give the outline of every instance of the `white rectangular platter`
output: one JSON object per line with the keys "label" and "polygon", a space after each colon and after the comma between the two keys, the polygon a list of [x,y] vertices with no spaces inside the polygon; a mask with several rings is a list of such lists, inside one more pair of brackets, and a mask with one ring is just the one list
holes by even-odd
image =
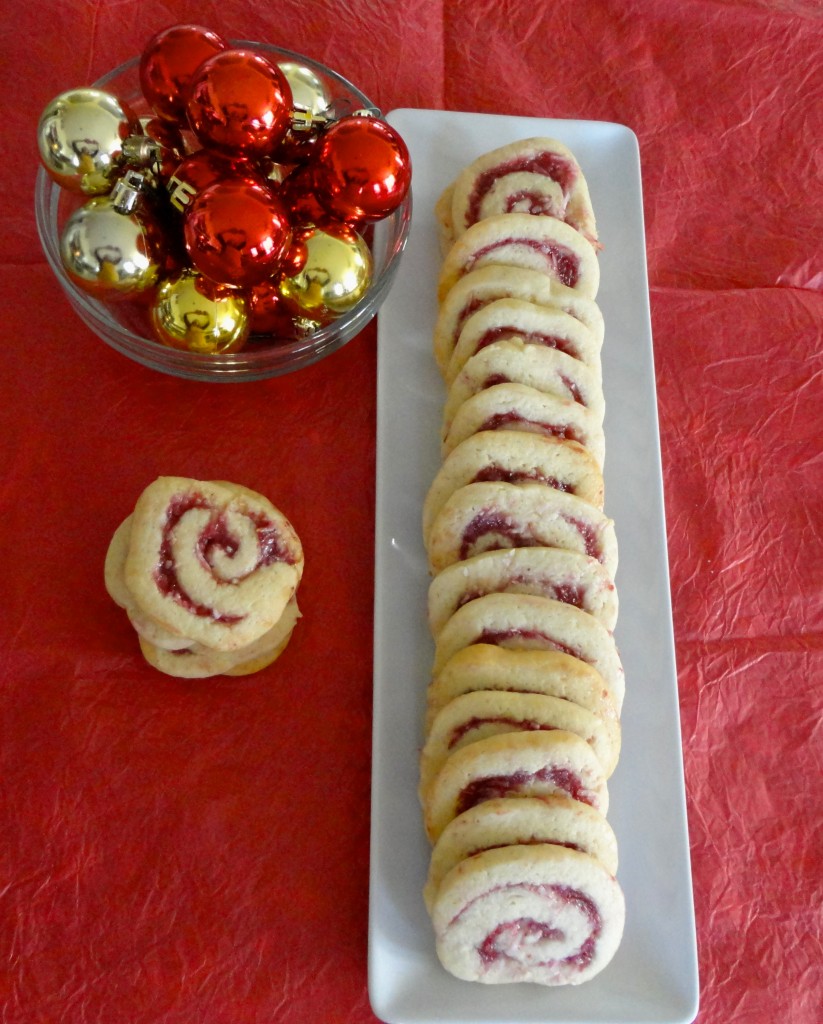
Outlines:
{"label": "white rectangular platter", "polygon": [[[378,317],[378,365],[373,757],[369,934],[369,992],[374,1013],[389,1024],[423,1022],[591,1024],[688,1024],[697,1014],[698,978],[676,671],[674,652],[638,143],[632,131],[618,124],[401,109],[387,116],[409,145],[413,166],[413,219],[409,242],[396,283]],[[445,392],[431,352],[440,256],[433,207],[443,188],[474,158],[505,143],[533,136],[557,137],[574,151],[587,177],[602,243],[599,301],[607,325],[602,364],[606,402],[606,511],[615,522],[621,560],[617,578],[620,612],[616,636],[627,678],[621,759],[610,785],[610,819],[619,840],[619,878],[627,900],[627,921],[621,948],[603,972],[580,987],[492,986],[457,981],[438,964],[430,922],[420,897],[430,858],[416,792],[425,693],[434,649],[425,621],[428,577],[420,524],[423,499],[440,463],[439,428]]]}

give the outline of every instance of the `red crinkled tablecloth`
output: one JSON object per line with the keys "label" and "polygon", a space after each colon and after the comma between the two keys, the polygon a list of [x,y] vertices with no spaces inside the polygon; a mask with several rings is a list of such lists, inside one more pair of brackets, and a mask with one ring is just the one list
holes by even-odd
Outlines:
{"label": "red crinkled tablecloth", "polygon": [[[700,1024],[818,1024],[823,1018],[821,802],[823,649],[823,347],[821,6],[813,0],[543,4],[527,2],[306,3],[193,5],[124,0],[116,4],[26,4],[7,15],[2,44],[6,89],[3,193],[2,544],[2,818],[0,1019],[6,1024],[247,1024],[373,1020],[366,988],[375,469],[375,323],[337,354],[297,375],[241,386],[202,386],[146,370],[100,343],[71,312],[42,256],[33,218],[37,118],[54,94],[94,79],[140,50],[153,31],[194,19],[229,37],[270,41],[329,63],[384,108],[412,107],[617,121],[632,127],[640,142],[701,983]],[[260,676],[193,683],[170,680],[141,663],[129,625],[102,588],[102,564],[110,536],[148,481],[169,473],[242,482],[269,494],[297,526],[307,553],[300,625],[284,658]]]}

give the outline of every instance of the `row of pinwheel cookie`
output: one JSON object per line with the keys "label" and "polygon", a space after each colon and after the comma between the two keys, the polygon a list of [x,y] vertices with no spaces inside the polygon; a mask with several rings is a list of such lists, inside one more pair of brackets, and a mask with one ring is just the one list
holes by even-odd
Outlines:
{"label": "row of pinwheel cookie", "polygon": [[624,675],[613,633],[617,618],[615,525],[604,512],[605,409],[600,353],[606,331],[596,297],[600,280],[596,226],[585,178],[572,152],[555,140],[529,139],[489,152],[470,165],[444,193],[436,209],[445,254],[438,285],[439,309],[432,346],[447,388],[441,432],[442,462],[424,501],[423,533],[431,573],[427,616],[435,645],[418,786],[427,834],[433,846],[424,897],[433,922],[437,953],[443,966],[458,978],[489,983],[528,981],[551,985],[586,981],[609,963],[623,935],[624,897],[616,878],[617,844],[607,816],[608,784],[620,754]]}

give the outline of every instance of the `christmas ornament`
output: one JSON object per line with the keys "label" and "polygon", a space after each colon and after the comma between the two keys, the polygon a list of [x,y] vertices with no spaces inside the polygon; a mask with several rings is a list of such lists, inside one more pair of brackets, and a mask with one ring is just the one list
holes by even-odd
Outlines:
{"label": "christmas ornament", "polygon": [[292,90],[293,104],[290,127],[276,150],[277,159],[286,164],[302,164],[310,160],[321,131],[331,122],[330,101],[322,82],[311,69],[293,62],[281,62],[279,66],[285,75]]}
{"label": "christmas ornament", "polygon": [[316,196],[332,216],[344,221],[378,220],[387,216],[399,206],[407,194],[411,179],[411,159],[402,137],[386,122],[376,117],[352,115],[331,124],[322,135],[313,158],[313,179]]}
{"label": "christmas ornament", "polygon": [[285,136],[289,127],[292,103],[291,90],[285,76],[276,65],[258,53],[247,49],[230,49],[213,56],[202,64],[191,82],[187,110],[190,126],[203,146],[215,148],[231,155],[264,156],[269,154]]}
{"label": "christmas ornament", "polygon": [[277,62],[280,69],[288,81],[291,91],[294,107],[308,112],[313,115],[325,114],[328,110],[330,101],[324,85],[314,71],[307,67],[294,62],[285,62]]}
{"label": "christmas ornament", "polygon": [[139,131],[139,119],[118,98],[99,89],[80,88],[63,92],[50,102],[42,113],[38,127],[38,143],[41,160],[50,177],[61,187],[90,195],[101,195],[110,191],[116,176],[124,162],[123,146],[126,139]]}
{"label": "christmas ornament", "polygon": [[351,111],[340,89],[296,59],[279,61],[250,44],[233,45],[199,24],[173,25],[151,37],[139,60],[140,85],[151,112],[139,118],[113,94],[96,89],[74,89],[56,98],[43,113],[37,138],[44,166],[56,184],[86,195],[86,203],[69,218],[59,241],[67,277],[99,301],[135,297],[150,311],[151,330],[164,346],[206,355],[238,350],[252,334],[268,344],[302,341],[352,310],[371,289],[374,270],[367,226],[393,212],[408,193],[411,171],[408,149],[376,108]]}
{"label": "christmas ornament", "polygon": [[298,119],[301,115],[297,112],[292,112],[292,125],[274,151],[277,159],[281,165],[305,165],[311,162],[319,139],[319,130],[311,119],[311,115],[306,115],[309,120],[302,124]]}
{"label": "christmas ornament", "polygon": [[288,209],[291,221],[294,226],[302,225],[317,224],[330,219],[327,211],[320,203],[315,194],[311,167],[299,167],[286,176],[278,192],[279,196]]}
{"label": "christmas ornament", "polygon": [[286,309],[281,299],[277,280],[273,278],[252,287],[249,292],[250,314],[250,334],[255,335],[268,335],[283,341],[293,340],[318,326],[313,322],[294,317],[290,311]]}
{"label": "christmas ornament", "polygon": [[249,334],[250,323],[248,298],[243,292],[215,284],[205,279],[195,271],[185,268],[181,273],[162,282],[158,287],[151,309],[151,322],[156,338],[166,346],[202,354],[234,352],[243,346]]}
{"label": "christmas ornament", "polygon": [[166,187],[171,205],[180,213],[184,212],[198,194],[214,182],[240,174],[245,177],[254,177],[255,173],[248,164],[238,162],[220,154],[204,149],[200,149],[180,162],[168,180]]}
{"label": "christmas ornament", "polygon": [[219,180],[207,187],[192,200],[184,221],[184,242],[194,267],[211,279],[220,283],[242,287],[250,287],[273,275],[278,269],[292,242],[292,232],[286,208],[268,187],[248,178],[236,177]]}
{"label": "christmas ornament", "polygon": [[147,101],[160,118],[173,122],[181,122],[185,119],[186,91],[194,74],[203,62],[217,53],[228,48],[228,44],[217,34],[201,26],[190,24],[180,24],[162,30],[150,39],[141,56],[139,70],[141,88]]}
{"label": "christmas ornament", "polygon": [[70,216],[62,233],[60,247],[62,260],[68,276],[83,290],[100,299],[130,298],[145,292],[157,283],[165,264],[166,256],[164,236],[159,222],[143,196],[145,181],[139,172],[131,171],[118,181],[111,194],[90,199]]}
{"label": "christmas ornament", "polygon": [[365,295],[371,283],[373,266],[370,250],[361,236],[349,226],[326,224],[323,228],[313,225],[295,232],[295,241],[306,248],[302,268],[294,275],[281,277],[279,288],[284,305],[296,315],[307,317],[320,323],[328,323],[353,308]]}
{"label": "christmas ornament", "polygon": [[280,190],[279,188],[288,175],[290,169],[283,164],[274,161],[268,158],[264,158],[252,165],[257,172],[261,174],[269,185],[279,194]]}
{"label": "christmas ornament", "polygon": [[174,125],[157,118],[140,118],[140,133],[130,136],[123,144],[124,156],[126,164],[139,167],[151,173],[152,184],[158,186],[165,183],[184,157],[184,144],[180,130]]}
{"label": "christmas ornament", "polygon": [[291,277],[299,273],[304,267],[308,258],[308,248],[304,238],[305,230],[294,232],[291,244],[280,265],[279,272],[280,277]]}

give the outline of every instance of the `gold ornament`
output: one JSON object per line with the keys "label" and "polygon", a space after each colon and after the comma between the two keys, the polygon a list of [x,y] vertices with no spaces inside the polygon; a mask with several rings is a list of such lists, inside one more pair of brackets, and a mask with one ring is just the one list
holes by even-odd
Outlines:
{"label": "gold ornament", "polygon": [[295,274],[281,278],[279,288],[280,294],[290,311],[320,323],[327,323],[348,312],[363,298],[371,284],[373,268],[371,252],[362,237],[350,227],[326,224],[322,227],[311,225],[296,233],[295,247],[301,251],[303,256],[300,268]]}
{"label": "gold ornament", "polygon": [[38,127],[38,143],[41,160],[48,174],[62,187],[89,195],[100,195],[109,192],[124,161],[123,145],[128,137],[139,130],[139,119],[115,96],[94,88],[81,88],[64,92],[51,101],[42,113]]}
{"label": "gold ornament", "polygon": [[110,195],[98,196],[87,201],[70,216],[62,232],[60,245],[62,262],[70,279],[85,291],[102,300],[133,297],[153,287],[160,277],[166,254],[163,233],[159,223],[141,197],[144,180],[139,172],[133,171],[117,183]]}
{"label": "gold ornament", "polygon": [[312,70],[295,62],[279,62],[278,66],[286,78],[291,88],[293,105],[313,115],[321,115],[327,111],[330,101],[322,82]]}
{"label": "gold ornament", "polygon": [[151,321],[156,336],[166,346],[207,355],[237,351],[245,344],[250,328],[249,301],[243,292],[206,281],[195,271],[186,269],[177,276],[163,281],[158,288],[151,310]]}

